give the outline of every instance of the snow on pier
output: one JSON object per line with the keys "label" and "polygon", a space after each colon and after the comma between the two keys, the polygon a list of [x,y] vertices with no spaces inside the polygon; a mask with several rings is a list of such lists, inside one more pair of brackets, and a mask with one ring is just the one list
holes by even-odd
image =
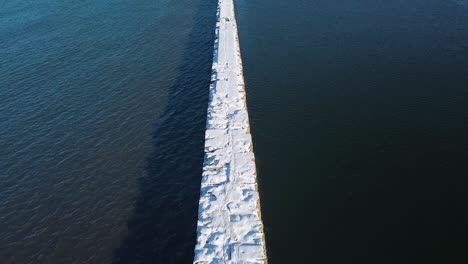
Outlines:
{"label": "snow on pier", "polygon": [[201,186],[197,232],[194,263],[267,263],[265,242],[261,218],[259,197],[256,178],[256,171],[245,96],[244,83],[233,0],[219,0],[218,4],[215,48],[213,65],[212,82],[210,89],[210,102],[208,108],[207,130],[205,136],[205,158]]}

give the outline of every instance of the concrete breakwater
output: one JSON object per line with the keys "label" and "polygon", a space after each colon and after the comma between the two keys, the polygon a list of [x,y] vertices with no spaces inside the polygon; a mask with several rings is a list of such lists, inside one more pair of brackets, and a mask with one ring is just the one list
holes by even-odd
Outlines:
{"label": "concrete breakwater", "polygon": [[244,82],[233,0],[219,0],[218,4],[215,47],[213,62],[212,83],[210,87],[210,100],[208,108],[207,128],[205,136],[205,158],[202,177],[197,230],[197,243],[195,249],[194,263],[267,263],[265,243],[256,176],[256,170],[248,117]]}

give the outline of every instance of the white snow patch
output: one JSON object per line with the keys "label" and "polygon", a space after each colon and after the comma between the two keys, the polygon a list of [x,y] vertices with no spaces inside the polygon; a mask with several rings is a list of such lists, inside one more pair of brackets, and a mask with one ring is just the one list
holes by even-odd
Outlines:
{"label": "white snow patch", "polygon": [[256,177],[256,171],[245,96],[244,83],[233,0],[219,0],[217,15],[215,50],[213,65],[212,84],[210,88],[210,102],[208,108],[207,130],[205,136],[205,158],[201,184],[201,189],[194,263],[200,264],[205,263],[266,263],[267,259]]}

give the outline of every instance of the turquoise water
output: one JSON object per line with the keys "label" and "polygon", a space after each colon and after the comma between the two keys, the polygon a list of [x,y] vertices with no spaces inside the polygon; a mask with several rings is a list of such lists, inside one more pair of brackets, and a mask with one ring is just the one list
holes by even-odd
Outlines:
{"label": "turquoise water", "polygon": [[200,177],[203,158],[203,145],[217,1],[123,0],[110,1],[40,0],[36,1],[2,1],[0,7],[0,148],[0,263],[188,263],[193,259]]}
{"label": "turquoise water", "polygon": [[468,194],[465,189],[468,183],[468,88],[468,11],[466,1],[431,0],[395,1],[373,0],[316,0],[312,1],[294,0],[237,0],[237,14],[246,81],[247,98],[258,171],[267,244],[270,263],[456,263],[467,262],[468,230]]}

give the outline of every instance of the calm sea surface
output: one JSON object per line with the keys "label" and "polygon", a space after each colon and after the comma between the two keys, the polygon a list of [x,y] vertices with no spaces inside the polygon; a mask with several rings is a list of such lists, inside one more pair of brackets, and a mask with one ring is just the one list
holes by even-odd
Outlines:
{"label": "calm sea surface", "polygon": [[433,0],[237,0],[237,12],[247,88],[247,96],[256,156],[270,263],[468,263],[468,0]]}
{"label": "calm sea surface", "polygon": [[216,15],[216,1],[196,0],[83,0],[0,0],[0,264],[58,263],[190,263],[193,257],[206,116]]}
{"label": "calm sea surface", "polygon": [[[464,0],[310,0],[236,0],[236,4],[247,86],[248,102],[255,147],[270,263],[466,263],[468,252],[468,3]],[[192,263],[198,200],[215,21],[216,1],[208,0],[84,0],[7,0],[0,3],[0,263]]]}

